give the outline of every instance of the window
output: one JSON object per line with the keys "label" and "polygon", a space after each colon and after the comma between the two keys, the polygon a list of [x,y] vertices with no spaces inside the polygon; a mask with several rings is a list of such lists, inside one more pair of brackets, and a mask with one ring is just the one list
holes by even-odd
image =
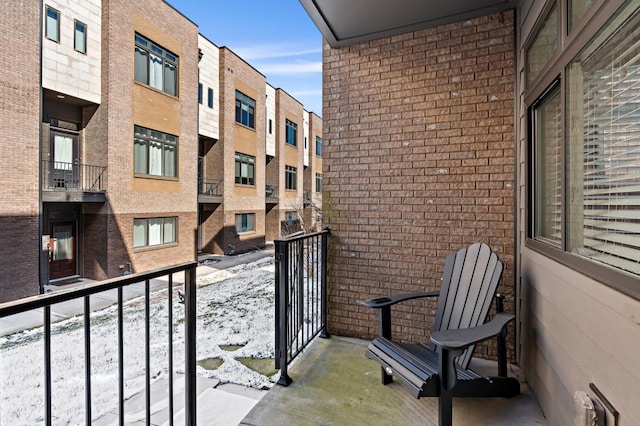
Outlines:
{"label": "window", "polygon": [[322,174],[318,173],[316,173],[315,177],[316,185],[315,192],[317,193],[321,193],[322,191]]}
{"label": "window", "polygon": [[255,213],[246,213],[242,214],[235,214],[235,223],[236,233],[241,234],[239,233],[255,232]]}
{"label": "window", "polygon": [[297,124],[287,119],[286,120],[286,143],[290,145],[295,146],[297,145]]}
{"label": "window", "polygon": [[295,167],[286,165],[285,168],[285,189],[290,190],[296,190],[297,188],[297,168]]}
{"label": "window", "polygon": [[138,126],[134,126],[134,173],[156,176],[173,177],[177,177],[177,159],[178,137],[176,136]]}
{"label": "window", "polygon": [[164,217],[162,218],[154,218],[134,219],[133,240],[134,248],[177,243],[177,217]]}
{"label": "window", "polygon": [[593,0],[569,0],[568,3],[569,10],[568,29],[569,33],[577,25],[588,9],[593,2]]}
{"label": "window", "polygon": [[640,99],[638,92],[640,80],[640,10],[630,5],[626,11],[615,17],[592,39],[584,44],[579,54],[568,62],[563,74],[564,84],[557,83],[532,106],[533,168],[536,175],[532,178],[534,211],[532,223],[533,237],[545,246],[551,245],[566,253],[565,261],[572,263],[620,289],[631,288],[628,274],[610,274],[620,270],[640,277]]}
{"label": "window", "polygon": [[269,134],[272,134],[272,119],[269,119],[268,122],[268,130]]}
{"label": "window", "polygon": [[203,86],[200,82],[198,85],[198,103],[201,104],[203,103]]}
{"label": "window", "polygon": [[255,157],[237,152],[235,154],[235,184],[254,185],[255,167]]}
{"label": "window", "polygon": [[87,47],[86,43],[87,39],[87,25],[79,21],[75,21],[74,42],[74,46],[75,50],[81,53],[85,54]]}
{"label": "window", "polygon": [[285,212],[285,221],[289,224],[295,224],[297,221],[298,223],[298,216],[297,212],[293,211],[289,211]]}
{"label": "window", "polygon": [[54,9],[49,6],[46,6],[46,10],[45,33],[47,38],[51,40],[56,42],[60,42],[60,12]]}
{"label": "window", "polygon": [[209,108],[213,108],[214,99],[213,94],[213,90],[212,88],[208,88],[208,106]]}
{"label": "window", "polygon": [[532,43],[527,50],[527,64],[526,75],[528,84],[532,83],[540,74],[544,68],[557,51],[558,43],[558,30],[557,7],[554,5],[540,30],[536,35]]}
{"label": "window", "polygon": [[135,80],[174,96],[177,96],[177,79],[178,57],[162,47],[152,42],[136,32],[135,37],[135,51],[134,70]]}
{"label": "window", "polygon": [[255,100],[245,95],[241,92],[236,90],[236,97],[235,118],[236,122],[237,122],[251,128],[255,129]]}
{"label": "window", "polygon": [[535,185],[536,191],[535,236],[549,241],[556,245],[561,244],[562,228],[562,197],[563,161],[564,157],[562,139],[562,115],[559,83],[554,88],[536,104],[533,107],[532,121],[534,138],[536,142],[535,167],[537,179]]}
{"label": "window", "polygon": [[322,156],[322,138],[318,136],[316,136],[316,155],[318,156]]}
{"label": "window", "polygon": [[567,164],[568,176],[567,218],[571,218],[566,245],[568,251],[640,276],[640,99],[638,93],[640,79],[640,12],[635,12],[633,17],[620,28],[612,32],[606,31],[582,51],[569,66],[567,71],[568,81],[567,98],[569,127]]}

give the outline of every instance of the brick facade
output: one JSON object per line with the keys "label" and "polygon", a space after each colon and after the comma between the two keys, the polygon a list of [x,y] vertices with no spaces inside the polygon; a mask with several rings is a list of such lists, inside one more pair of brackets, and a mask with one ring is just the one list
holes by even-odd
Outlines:
{"label": "brick facade", "polygon": [[10,142],[3,144],[0,154],[3,166],[0,173],[3,184],[0,193],[0,234],[2,238],[0,253],[2,264],[0,271],[0,303],[20,297],[39,294],[39,273],[38,266],[40,251],[39,226],[39,151],[40,63],[39,53],[40,35],[39,18],[40,2],[5,2],[0,21],[0,49],[4,63],[10,63],[12,67],[4,67],[0,77],[0,102],[3,113],[3,140]]}
{"label": "brick facade", "polygon": [[[487,242],[506,265],[500,289],[507,297],[507,309],[513,313],[514,286],[514,13],[506,12],[342,48],[324,47],[324,153],[324,199],[326,220],[332,231],[329,265],[329,322],[331,333],[369,338],[377,334],[377,314],[359,304],[360,300],[389,294],[437,289],[446,255],[473,242]],[[416,302],[406,304],[396,310],[393,333],[396,337],[407,340],[424,339],[431,326],[433,303]],[[488,348],[480,348],[478,355],[487,355]]]}

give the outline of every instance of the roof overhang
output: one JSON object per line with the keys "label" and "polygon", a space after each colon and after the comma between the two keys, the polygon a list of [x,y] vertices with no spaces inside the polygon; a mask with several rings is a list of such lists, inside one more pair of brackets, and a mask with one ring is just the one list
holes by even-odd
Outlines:
{"label": "roof overhang", "polygon": [[330,46],[338,47],[428,28],[515,8],[518,0],[326,0],[299,0]]}

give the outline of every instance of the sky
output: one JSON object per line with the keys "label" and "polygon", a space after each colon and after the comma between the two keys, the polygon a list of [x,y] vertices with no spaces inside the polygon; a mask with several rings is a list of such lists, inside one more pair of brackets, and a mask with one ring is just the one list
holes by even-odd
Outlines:
{"label": "sky", "polygon": [[322,36],[311,20],[298,0],[245,0],[240,2],[228,0],[165,0],[199,26],[199,33],[219,47],[226,46],[267,77],[267,82],[276,88],[281,88],[304,105],[307,111],[322,115]]}

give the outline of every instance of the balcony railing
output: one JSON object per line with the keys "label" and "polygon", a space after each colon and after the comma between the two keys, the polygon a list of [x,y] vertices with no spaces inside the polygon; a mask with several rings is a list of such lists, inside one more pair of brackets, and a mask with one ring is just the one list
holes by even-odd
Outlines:
{"label": "balcony railing", "polygon": [[89,201],[104,202],[105,198],[104,194],[106,187],[106,167],[102,166],[59,162],[44,160],[42,162],[42,188],[44,195],[44,201]]}
{"label": "balcony railing", "polygon": [[278,187],[273,185],[266,185],[265,187],[265,191],[266,203],[269,204],[277,204],[278,202]]}
{"label": "balcony railing", "polygon": [[58,162],[42,160],[42,190],[67,191],[102,192],[105,190],[105,173],[106,167],[93,165]]}
{"label": "balcony railing", "polygon": [[212,204],[222,203],[222,195],[221,180],[215,179],[210,179],[198,178],[198,202],[201,203],[214,203]]}
{"label": "balcony railing", "polygon": [[[44,412],[41,417],[45,425],[51,425],[55,419],[52,403],[52,371],[59,365],[52,365],[52,306],[62,302],[81,304],[84,340],[84,371],[80,374],[84,376],[84,397],[83,410],[87,426],[97,417],[92,415],[92,407],[97,407],[93,395],[92,380],[104,381],[105,371],[92,371],[92,356],[91,309],[92,297],[96,295],[96,300],[100,299],[99,292],[116,291],[117,321],[117,354],[113,361],[118,373],[118,380],[112,385],[117,387],[119,424],[125,424],[125,374],[124,327],[125,323],[123,290],[129,292],[129,286],[139,283],[144,284],[144,320],[145,340],[144,344],[145,392],[145,405],[147,424],[151,421],[151,348],[150,324],[158,321],[156,314],[151,320],[150,297],[150,280],[161,277],[167,277],[167,337],[168,387],[167,391],[169,419],[174,419],[174,395],[179,393],[180,389],[174,389],[173,377],[175,370],[182,370],[181,366],[174,369],[174,335],[179,324],[184,321],[185,358],[184,365],[185,386],[184,425],[196,425],[196,301],[195,296],[197,263],[191,262],[174,266],[88,284],[74,289],[63,290],[6,303],[0,305],[0,319],[19,314],[34,315],[36,310],[43,310],[43,388]],[[173,279],[175,273],[184,273],[185,284],[184,293],[184,318],[173,319]],[[0,410],[0,423],[11,423],[12,419],[4,419]],[[0,369],[13,368],[9,365],[0,364]],[[152,296],[157,299],[159,292]],[[70,394],[62,398],[71,398]],[[73,372],[65,371],[65,375]]]}
{"label": "balcony railing", "polygon": [[287,372],[289,363],[317,336],[329,337],[326,328],[326,318],[327,296],[326,290],[327,250],[329,230],[327,229],[321,232],[275,241],[276,283],[276,298],[275,327],[276,369],[280,369],[280,378],[277,384],[288,385],[292,381]]}

